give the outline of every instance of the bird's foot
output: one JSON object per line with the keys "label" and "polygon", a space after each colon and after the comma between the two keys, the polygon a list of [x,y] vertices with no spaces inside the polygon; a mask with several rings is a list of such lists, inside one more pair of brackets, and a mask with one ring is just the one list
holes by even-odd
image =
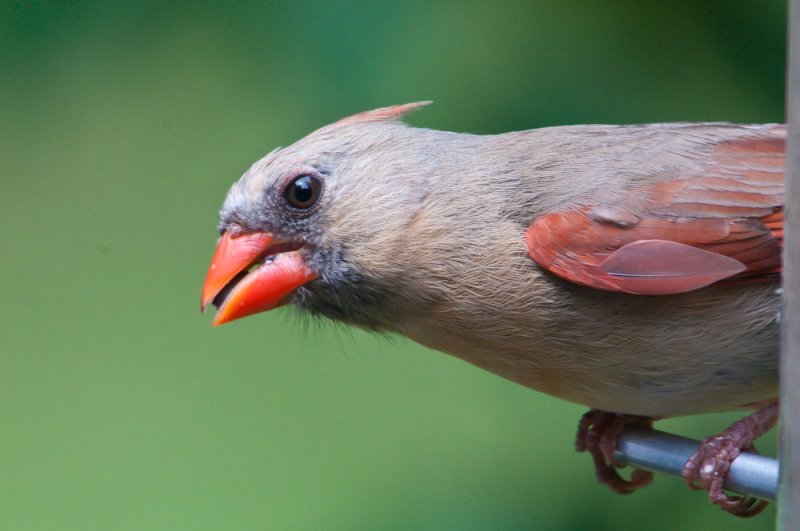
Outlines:
{"label": "bird's foot", "polygon": [[628,481],[619,475],[617,469],[624,466],[614,461],[613,456],[616,446],[617,438],[627,426],[637,426],[651,428],[654,418],[614,413],[592,409],[581,417],[576,437],[576,448],[578,452],[588,451],[593,459],[597,476],[599,482],[608,486],[614,491],[620,494],[629,494],[652,483],[653,476],[651,472],[639,469],[634,469]]}
{"label": "bird's foot", "polygon": [[703,489],[708,491],[710,501],[731,514],[742,517],[754,516],[759,513],[768,505],[767,501],[749,496],[730,496],[723,491],[723,486],[731,464],[742,451],[756,451],[753,442],[776,424],[778,415],[778,404],[776,400],[749,416],[734,423],[718,435],[706,437],[695,452],[684,465],[682,476],[692,489]]}

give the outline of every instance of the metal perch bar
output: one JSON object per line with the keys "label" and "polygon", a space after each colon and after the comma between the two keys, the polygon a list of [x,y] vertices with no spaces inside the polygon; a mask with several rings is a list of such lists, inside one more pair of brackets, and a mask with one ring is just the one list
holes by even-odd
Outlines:
{"label": "metal perch bar", "polygon": [[[684,464],[699,446],[700,441],[655,430],[640,428],[627,428],[619,438],[614,458],[623,464],[680,477]],[[745,494],[772,501],[776,501],[779,481],[779,465],[777,460],[769,457],[743,451],[732,463],[725,485],[725,489],[740,494]]]}
{"label": "metal perch bar", "polygon": [[800,529],[800,443],[800,353],[800,246],[797,241],[800,230],[800,0],[792,0],[789,5],[789,43],[787,88],[788,134],[786,187],[785,238],[783,280],[782,341],[780,375],[780,398],[781,410],[779,443],[781,466],[781,486],[778,513],[778,529],[785,530]]}

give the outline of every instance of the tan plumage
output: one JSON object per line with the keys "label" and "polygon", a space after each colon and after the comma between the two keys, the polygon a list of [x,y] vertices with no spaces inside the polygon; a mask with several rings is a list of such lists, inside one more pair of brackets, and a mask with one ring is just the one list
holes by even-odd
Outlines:
{"label": "tan plumage", "polygon": [[[303,280],[287,284],[286,299],[311,312],[370,329],[395,332],[537,390],[598,409],[657,418],[731,409],[776,397],[781,237],[785,127],[718,124],[659,124],[640,126],[570,126],[485,136],[411,128],[398,121],[403,114],[423,104],[410,104],[359,114],[323,128],[255,163],[231,190],[221,213],[220,231],[229,235],[263,233],[298,250],[305,268]],[[299,175],[320,186],[319,198],[307,209],[286,208],[285,201]],[[669,263],[677,242],[694,265]],[[216,288],[203,297],[207,304],[218,292]],[[650,279],[651,267],[666,268]],[[634,293],[672,293],[656,297]]]}

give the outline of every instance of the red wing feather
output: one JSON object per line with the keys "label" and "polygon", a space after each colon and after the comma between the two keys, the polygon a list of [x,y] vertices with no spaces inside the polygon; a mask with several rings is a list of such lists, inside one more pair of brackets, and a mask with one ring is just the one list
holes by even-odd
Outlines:
{"label": "red wing feather", "polygon": [[742,262],[720,254],[684,244],[665,240],[640,240],[621,247],[600,264],[600,268],[607,274],[622,282],[625,289],[639,294],[656,295],[686,292],[701,288],[744,271],[746,267]]}
{"label": "red wing feather", "polygon": [[654,178],[650,184],[641,183],[610,205],[587,200],[569,208],[540,216],[527,228],[526,237],[529,256],[544,268],[569,281],[600,289],[646,295],[672,294],[694,290],[722,280],[766,280],[780,273],[783,231],[783,190],[785,127],[764,128],[758,137],[743,136],[717,144],[695,174],[670,178]]}

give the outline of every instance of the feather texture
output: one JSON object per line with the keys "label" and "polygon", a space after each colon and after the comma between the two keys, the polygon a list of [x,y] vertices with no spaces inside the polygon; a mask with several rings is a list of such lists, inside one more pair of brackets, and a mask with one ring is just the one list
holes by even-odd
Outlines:
{"label": "feather texture", "polygon": [[[649,295],[682,293],[722,280],[761,280],[771,278],[780,272],[783,230],[783,178],[785,163],[785,127],[773,126],[763,134],[725,140],[710,148],[710,156],[675,173],[667,171],[652,176],[648,182],[635,183],[624,193],[605,204],[601,194],[578,201],[575,206],[542,215],[525,231],[528,253],[538,264],[564,279],[583,285],[606,290]],[[648,245],[635,245],[648,240]]]}

